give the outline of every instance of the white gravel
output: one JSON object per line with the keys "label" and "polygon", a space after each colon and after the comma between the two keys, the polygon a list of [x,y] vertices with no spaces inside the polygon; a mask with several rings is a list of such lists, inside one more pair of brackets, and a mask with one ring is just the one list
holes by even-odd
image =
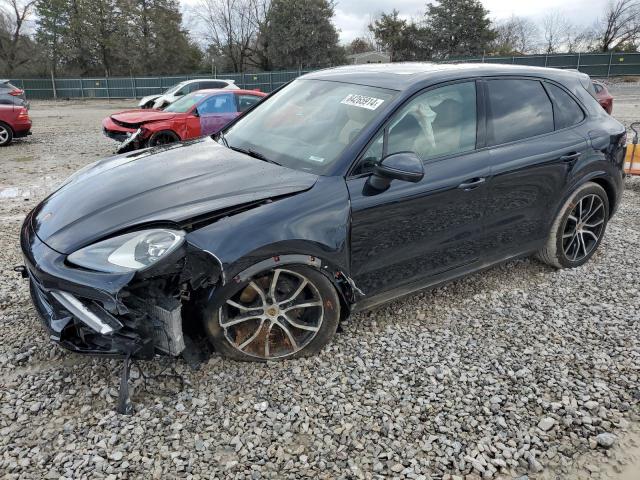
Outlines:
{"label": "white gravel", "polygon": [[[640,422],[640,179],[629,181],[621,209],[610,225],[599,253],[588,265],[576,270],[555,271],[531,259],[513,261],[430,292],[422,292],[350,319],[327,350],[315,358],[262,365],[232,362],[215,357],[197,372],[180,362],[175,366],[186,382],[183,390],[173,378],[143,382],[134,378],[137,413],[131,417],[115,414],[119,362],[87,359],[59,350],[48,341],[29,302],[27,285],[11,269],[20,262],[18,232],[22,219],[50,187],[74,169],[108,152],[113,144],[100,137],[98,121],[114,107],[106,104],[61,105],[35,103],[31,112],[37,121],[33,137],[0,151],[0,373],[0,478],[91,478],[394,478],[476,480],[480,478],[614,478],[631,461],[623,441]],[[92,126],[88,132],[65,132],[63,120]],[[146,374],[161,373],[164,363],[142,364]]]}

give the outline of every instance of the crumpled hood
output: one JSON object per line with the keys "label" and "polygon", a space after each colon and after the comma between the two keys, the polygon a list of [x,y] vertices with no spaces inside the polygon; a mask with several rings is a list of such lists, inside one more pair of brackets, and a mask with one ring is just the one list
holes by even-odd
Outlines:
{"label": "crumpled hood", "polygon": [[149,149],[109,158],[88,166],[75,174],[36,208],[33,217],[33,228],[40,239],[58,252],[68,254],[97,240],[138,225],[161,222],[180,222],[223,209],[276,196],[295,193],[311,188],[318,179],[315,175],[271,164],[225,148],[209,138],[186,144],[173,144],[162,149]]}
{"label": "crumpled hood", "polygon": [[166,112],[161,110],[139,109],[134,110],[124,111],[111,115],[112,120],[128,124],[138,124],[163,120],[168,120],[174,118],[178,115],[185,115],[172,112]]}

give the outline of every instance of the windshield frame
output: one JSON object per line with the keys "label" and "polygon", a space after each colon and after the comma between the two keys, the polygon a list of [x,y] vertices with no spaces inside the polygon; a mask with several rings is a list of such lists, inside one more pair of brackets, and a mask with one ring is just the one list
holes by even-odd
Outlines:
{"label": "windshield frame", "polygon": [[287,168],[321,176],[340,176],[345,177],[351,165],[357,158],[364,147],[369,141],[371,136],[377,132],[382,124],[387,120],[389,115],[396,109],[398,105],[404,103],[405,91],[361,83],[329,79],[309,78],[303,76],[292,80],[282,85],[254,105],[248,110],[234,119],[216,134],[211,137],[220,142],[224,147],[226,142],[225,137],[228,131],[234,127],[236,123],[244,118],[256,109],[266,104],[274,98],[278,97],[286,87],[297,81],[305,80],[317,82],[323,82],[372,88],[387,91],[392,97],[381,106],[380,110],[360,132],[336,157],[334,161],[330,163],[326,171],[322,172],[312,172],[287,165],[282,165],[283,168]]}

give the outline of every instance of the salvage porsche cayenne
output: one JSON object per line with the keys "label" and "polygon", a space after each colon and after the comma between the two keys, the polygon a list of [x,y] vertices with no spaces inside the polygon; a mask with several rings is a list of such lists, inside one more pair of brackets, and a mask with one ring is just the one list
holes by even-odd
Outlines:
{"label": "salvage porsche cayenne", "polygon": [[246,360],[288,358],[317,353],[331,338],[341,320],[350,314],[419,289],[444,282],[511,258],[535,253],[556,268],[581,266],[594,254],[619,203],[623,185],[622,164],[627,141],[624,126],[608,115],[588,91],[590,79],[584,74],[559,70],[495,65],[392,64],[336,68],[308,74],[280,89],[215,137],[139,151],[102,160],[76,173],[28,215],[20,234],[33,301],[53,340],[76,352],[148,359],[159,353],[174,355],[209,347],[226,356]]}

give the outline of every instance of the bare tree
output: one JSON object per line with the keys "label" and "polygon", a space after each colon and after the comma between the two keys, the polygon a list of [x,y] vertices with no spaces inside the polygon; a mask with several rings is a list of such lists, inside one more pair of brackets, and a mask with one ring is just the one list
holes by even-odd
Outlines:
{"label": "bare tree", "polygon": [[28,62],[32,58],[25,52],[26,44],[28,39],[25,32],[26,23],[33,10],[35,4],[35,0],[0,0],[0,60],[2,60],[9,75],[13,73],[18,67]]}
{"label": "bare tree", "polygon": [[569,27],[569,24],[562,12],[556,10],[548,13],[542,20],[542,25],[543,47],[544,53],[550,54],[555,53],[561,49],[566,39],[566,33]]}
{"label": "bare tree", "polygon": [[513,16],[511,18],[496,22],[496,27],[497,37],[495,41],[495,49],[497,53],[504,54],[512,54],[516,53],[523,54],[530,54],[536,52],[539,42],[539,30],[536,24],[528,18]]}
{"label": "bare tree", "polygon": [[565,34],[565,46],[568,53],[574,53],[586,51],[591,46],[593,35],[593,30],[582,28],[576,25],[568,24]]}
{"label": "bare tree", "polygon": [[260,10],[257,6],[257,0],[201,0],[201,15],[207,27],[207,33],[210,41],[214,48],[222,53],[228,60],[233,71],[238,72],[243,71],[250,56],[259,28],[259,23],[256,18],[256,12]]}
{"label": "bare tree", "polygon": [[612,0],[608,5],[607,9],[603,18],[598,21],[596,32],[597,36],[597,48],[603,52],[613,50],[618,46],[625,43],[636,41],[640,36],[640,2],[637,0]]}

